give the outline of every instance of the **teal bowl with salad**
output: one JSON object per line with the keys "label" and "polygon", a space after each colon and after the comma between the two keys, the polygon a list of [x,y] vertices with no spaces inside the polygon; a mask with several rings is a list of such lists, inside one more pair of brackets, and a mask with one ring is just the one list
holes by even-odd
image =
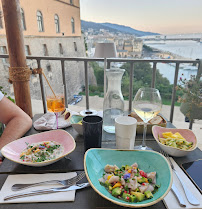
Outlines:
{"label": "teal bowl with salad", "polygon": [[90,149],[85,153],[84,162],[84,167],[88,181],[96,192],[104,198],[118,205],[137,208],[150,206],[155,204],[163,199],[171,189],[172,181],[172,170],[165,157],[159,153],[154,151],[132,150],[124,150],[102,149]]}

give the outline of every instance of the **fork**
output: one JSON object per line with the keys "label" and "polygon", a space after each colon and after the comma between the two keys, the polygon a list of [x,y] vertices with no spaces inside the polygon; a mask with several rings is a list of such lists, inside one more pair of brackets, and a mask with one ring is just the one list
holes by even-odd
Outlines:
{"label": "fork", "polygon": [[70,186],[66,187],[68,186],[58,188],[54,188],[39,190],[32,191],[28,192],[20,193],[15,194],[4,197],[4,201],[25,197],[39,195],[52,193],[61,192],[76,190],[81,189],[87,187],[91,186],[90,185],[89,183],[80,183],[82,184],[78,184],[68,187]]}
{"label": "fork", "polygon": [[84,170],[83,172],[82,172],[78,175],[72,178],[65,180],[53,180],[40,182],[36,183],[28,184],[14,184],[11,188],[12,191],[17,191],[27,188],[35,186],[38,186],[44,184],[60,184],[64,186],[71,186],[79,181],[84,178],[85,174]]}
{"label": "fork", "polygon": [[169,162],[171,167],[173,171],[176,175],[180,182],[183,188],[188,201],[189,201],[190,204],[194,205],[198,205],[200,204],[197,198],[190,192],[181,179],[179,175],[175,169],[173,164],[172,161],[171,161],[169,156],[166,152],[162,151],[161,150],[161,154],[163,154]]}

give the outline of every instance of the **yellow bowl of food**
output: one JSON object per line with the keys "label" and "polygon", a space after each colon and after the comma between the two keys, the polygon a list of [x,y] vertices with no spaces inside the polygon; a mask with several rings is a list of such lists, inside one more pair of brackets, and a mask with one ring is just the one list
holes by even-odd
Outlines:
{"label": "yellow bowl of food", "polygon": [[172,156],[179,157],[185,156],[197,148],[197,140],[195,135],[192,130],[186,129],[166,128],[157,126],[153,126],[152,128],[152,132],[154,137],[161,149],[167,153]]}

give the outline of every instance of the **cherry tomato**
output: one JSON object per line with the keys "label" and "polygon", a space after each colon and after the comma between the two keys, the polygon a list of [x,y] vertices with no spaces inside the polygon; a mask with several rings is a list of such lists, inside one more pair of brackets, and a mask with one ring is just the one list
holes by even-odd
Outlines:
{"label": "cherry tomato", "polygon": [[144,171],[140,170],[140,175],[143,177],[147,178],[147,175]]}

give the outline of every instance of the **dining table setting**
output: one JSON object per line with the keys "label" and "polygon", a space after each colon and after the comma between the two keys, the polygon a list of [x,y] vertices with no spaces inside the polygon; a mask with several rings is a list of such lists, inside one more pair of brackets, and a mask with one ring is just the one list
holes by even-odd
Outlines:
{"label": "dining table setting", "polygon": [[[161,114],[161,98],[157,89],[141,89],[137,93],[133,102],[134,112],[125,114],[114,118],[113,124],[107,123],[104,119],[107,113],[101,112],[99,114],[83,116],[78,113],[66,108],[61,112],[51,112],[44,114],[36,114],[33,118],[33,126],[23,137],[6,145],[0,150],[5,158],[0,166],[0,209],[33,208],[43,209],[60,208],[107,209],[127,207],[136,208],[161,209],[202,208],[202,198],[200,173],[202,165],[202,152],[197,146],[197,139],[192,131],[187,129],[178,129]],[[142,118],[142,123],[137,121]],[[105,125],[103,129],[103,120]]]}

